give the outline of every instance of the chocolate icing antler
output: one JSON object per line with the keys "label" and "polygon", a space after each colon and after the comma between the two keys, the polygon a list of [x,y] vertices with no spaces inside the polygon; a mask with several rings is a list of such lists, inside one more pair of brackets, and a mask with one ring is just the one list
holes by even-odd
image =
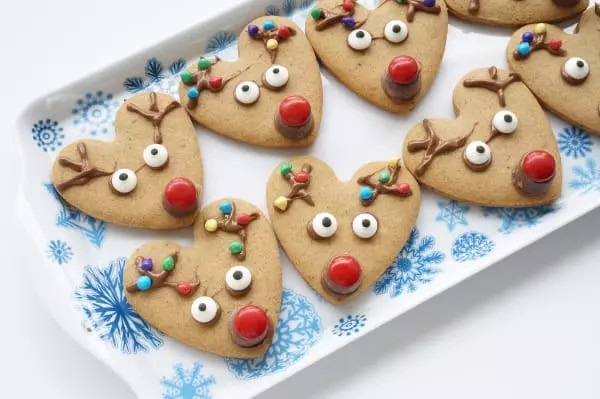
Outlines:
{"label": "chocolate icing antler", "polygon": [[174,252],[164,259],[161,263],[162,270],[159,273],[153,272],[153,262],[151,258],[146,258],[139,256],[135,258],[135,263],[137,270],[140,275],[136,282],[126,287],[128,292],[133,293],[144,291],[165,286],[175,289],[178,294],[182,296],[188,296],[194,292],[201,284],[196,275],[195,282],[173,282],[167,281],[168,277],[175,268],[178,258],[178,252]]}
{"label": "chocolate icing antler", "polygon": [[490,79],[467,79],[463,81],[463,86],[468,88],[473,87],[477,87],[496,92],[499,100],[500,106],[505,107],[505,100],[504,91],[506,87],[513,83],[521,80],[520,76],[516,73],[510,73],[506,79],[498,80],[497,69],[494,65],[488,69]]}
{"label": "chocolate icing antler", "polygon": [[559,39],[552,39],[546,43],[546,26],[544,23],[540,23],[534,26],[534,32],[525,32],[522,37],[522,41],[513,52],[513,58],[516,60],[522,60],[528,58],[532,52],[543,49],[554,55],[563,56],[567,53],[562,48],[562,41]]}
{"label": "chocolate icing antler", "polygon": [[[367,175],[358,178],[357,183],[362,186],[359,195],[360,200],[363,206],[368,206],[372,204],[380,194],[390,194],[402,197],[413,195],[409,183],[397,183],[398,178],[401,168],[401,164],[400,160],[395,158],[389,161],[385,167],[377,170]],[[378,181],[375,183],[371,181],[371,177],[379,172]]]}
{"label": "chocolate icing antler", "polygon": [[79,173],[71,178],[55,186],[58,191],[61,191],[77,185],[81,185],[85,184],[94,178],[98,177],[111,175],[115,171],[106,171],[94,166],[90,165],[87,153],[87,147],[82,141],[76,145],[77,152],[80,158],[80,162],[74,161],[66,157],[60,157],[58,161],[60,165],[71,169]]}
{"label": "chocolate icing antler", "polygon": [[292,165],[290,163],[286,163],[281,166],[280,171],[281,176],[288,181],[291,186],[290,192],[287,195],[278,197],[274,202],[274,206],[276,210],[283,212],[288,208],[289,203],[298,199],[302,200],[311,206],[315,206],[310,194],[305,190],[309,187],[311,179],[312,166],[307,163],[303,164],[300,172],[294,173]]}
{"label": "chocolate icing antler", "polygon": [[[436,0],[393,0],[397,3],[401,5],[408,5],[408,9],[406,15],[407,22],[413,22],[415,15],[417,11],[422,11],[426,13],[433,14],[440,14],[441,10],[440,5],[436,4]],[[390,0],[384,0],[381,4],[382,4]]]}
{"label": "chocolate icing antler", "polygon": [[163,110],[159,110],[157,103],[157,97],[155,92],[149,93],[151,103],[149,110],[144,110],[140,108],[135,104],[131,103],[127,103],[126,107],[128,111],[134,112],[140,115],[152,123],[154,130],[153,140],[155,144],[162,144],[162,134],[160,130],[160,125],[167,114],[179,106],[178,102],[174,100],[166,106]]}
{"label": "chocolate icing antler", "polygon": [[219,205],[219,208],[223,215],[222,219],[216,219],[212,218],[205,221],[205,230],[209,232],[223,231],[228,233],[232,233],[236,234],[240,237],[240,241],[233,241],[229,246],[229,250],[231,254],[236,256],[240,260],[244,260],[246,256],[246,252],[247,228],[250,223],[258,218],[259,214],[255,212],[249,214],[243,213],[239,214],[236,218],[236,210],[235,203],[231,202],[224,202]]}
{"label": "chocolate icing antler", "polygon": [[340,21],[346,29],[355,29],[366,23],[366,18],[357,22],[353,17],[355,13],[355,1],[351,0],[346,0],[341,4],[335,7],[341,7],[341,12],[335,12],[335,11],[323,8],[316,8],[311,11],[311,16],[316,21],[315,30],[320,31],[324,30],[334,25]]}
{"label": "chocolate icing antler", "polygon": [[294,36],[296,33],[295,29],[285,25],[278,26],[273,20],[266,20],[264,23],[262,28],[252,24],[247,27],[248,35],[253,39],[258,40],[262,40],[271,57],[271,62],[275,63],[278,51],[279,43],[284,40],[288,39],[290,36]]}
{"label": "chocolate icing antler", "polygon": [[407,151],[412,152],[426,150],[420,163],[415,170],[415,175],[422,175],[433,159],[436,155],[459,148],[465,145],[467,139],[474,131],[477,122],[474,123],[471,131],[464,135],[450,139],[441,139],[434,130],[430,120],[424,119],[422,123],[426,136],[424,139],[410,141],[407,145]]}

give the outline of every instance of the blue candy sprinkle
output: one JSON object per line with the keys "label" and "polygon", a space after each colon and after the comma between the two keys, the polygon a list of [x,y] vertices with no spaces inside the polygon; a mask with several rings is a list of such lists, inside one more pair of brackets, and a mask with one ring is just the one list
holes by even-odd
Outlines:
{"label": "blue candy sprinkle", "polygon": [[141,291],[145,291],[151,288],[152,282],[151,278],[148,276],[143,275],[145,276],[140,276],[137,280],[136,284],[138,289]]}
{"label": "blue candy sprinkle", "polygon": [[530,43],[533,41],[534,37],[534,36],[533,32],[527,31],[528,32],[524,32],[522,36],[522,41],[525,42]]}
{"label": "blue candy sprinkle", "polygon": [[364,186],[360,188],[359,192],[359,196],[361,200],[369,200],[371,199],[373,194],[372,189],[366,186]]}
{"label": "blue candy sprinkle", "polygon": [[195,87],[191,87],[193,88],[189,88],[187,92],[187,95],[189,99],[197,99],[199,96],[199,90]]}
{"label": "blue candy sprinkle", "polygon": [[523,42],[519,44],[517,48],[517,51],[519,54],[524,56],[529,54],[530,52],[530,44],[527,42]]}
{"label": "blue candy sprinkle", "polygon": [[263,25],[263,29],[268,31],[271,30],[275,29],[275,25],[274,21],[270,20],[266,20]]}
{"label": "blue candy sprinkle", "polygon": [[232,204],[229,202],[224,202],[219,205],[219,210],[224,214],[230,214],[232,211]]}

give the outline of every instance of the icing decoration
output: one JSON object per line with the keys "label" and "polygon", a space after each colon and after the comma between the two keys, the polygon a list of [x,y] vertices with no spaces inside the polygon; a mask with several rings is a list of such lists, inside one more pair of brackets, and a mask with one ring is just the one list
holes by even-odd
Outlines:
{"label": "icing decoration", "polygon": [[274,65],[267,69],[262,80],[265,86],[266,86],[270,89],[275,90],[281,89],[283,87],[288,83],[289,77],[289,72],[287,68],[281,65]]}
{"label": "icing decoration", "polygon": [[201,324],[208,325],[214,323],[220,317],[221,311],[219,306],[217,302],[212,298],[208,296],[201,296],[194,300],[191,306],[191,312],[192,316],[197,322]]}
{"label": "icing decoration", "polygon": [[382,87],[387,96],[394,100],[399,102],[409,100],[415,96],[419,91],[421,86],[420,74],[421,68],[417,60],[407,55],[400,55],[391,60],[385,73],[381,81]]}
{"label": "icing decoration", "polygon": [[498,134],[511,134],[515,132],[518,127],[518,119],[516,115],[512,111],[506,110],[501,110],[496,113],[493,117],[492,122],[492,128],[491,133],[487,141],[488,142],[492,140],[492,138]]}
{"label": "icing decoration", "polygon": [[199,280],[191,282],[172,282],[167,280],[171,272],[175,269],[178,257],[178,252],[174,252],[161,261],[161,271],[157,273],[153,271],[154,264],[152,258],[136,257],[135,262],[139,275],[136,282],[126,287],[128,292],[133,293],[149,290],[162,287],[169,287],[175,290],[180,296],[186,297],[192,294],[200,285]]}
{"label": "icing decoration", "polygon": [[359,287],[362,281],[362,270],[360,264],[354,257],[347,255],[343,255],[334,257],[323,271],[322,280],[324,288],[337,295],[347,295],[356,291]]}
{"label": "icing decoration", "polygon": [[538,23],[534,28],[534,32],[525,32],[522,36],[522,40],[513,53],[513,59],[520,60],[528,58],[531,53],[538,50],[543,49],[554,55],[563,56],[567,53],[562,48],[562,41],[559,39],[551,39],[550,41],[546,41],[546,25],[543,23]]}
{"label": "icing decoration", "polygon": [[[408,5],[408,9],[406,13],[406,18],[409,23],[413,22],[417,11],[420,11],[431,14],[440,14],[441,10],[440,5],[436,4],[436,0],[394,0],[397,4],[404,5]],[[385,0],[380,4],[384,3],[389,0]]]}
{"label": "icing decoration", "polygon": [[269,319],[264,309],[254,305],[245,305],[236,312],[231,321],[230,329],[230,333],[234,342],[241,347],[252,347],[261,343],[265,340],[269,330]]}
{"label": "icing decoration", "polygon": [[190,180],[182,177],[178,177],[173,179],[167,184],[163,193],[163,208],[169,213],[174,216],[182,216],[187,215],[196,211],[198,207],[198,190],[194,183]]}
{"label": "icing decoration", "polygon": [[307,229],[310,236],[315,239],[324,239],[332,237],[336,233],[338,226],[337,220],[334,215],[326,212],[321,212],[314,216],[312,220],[308,225]]}
{"label": "icing decoration", "polygon": [[209,219],[205,221],[204,226],[206,231],[209,232],[223,231],[229,233],[237,234],[241,241],[234,241],[229,244],[229,250],[231,254],[235,256],[240,260],[244,260],[246,255],[246,251],[247,229],[251,222],[259,217],[258,213],[254,212],[250,214],[242,213],[236,216],[236,212],[235,203],[227,201],[220,204],[219,209],[223,216],[221,219]]}
{"label": "icing decoration", "polygon": [[281,101],[275,116],[275,124],[280,134],[289,139],[297,140],[306,137],[309,133],[313,125],[312,111],[310,103],[306,98],[298,95],[293,95],[285,98]]}
{"label": "icing decoration", "polygon": [[493,66],[488,69],[490,77],[489,79],[466,79],[462,82],[464,87],[474,87],[483,88],[495,92],[498,96],[499,102],[502,107],[506,106],[505,96],[504,93],[507,86],[514,82],[520,81],[521,79],[519,75],[515,73],[510,73],[506,79],[500,80],[498,79],[497,68]]}
{"label": "icing decoration", "polygon": [[351,32],[348,36],[347,41],[348,46],[353,49],[359,51],[365,50],[370,47],[373,39],[371,35],[368,31],[361,29],[356,29]]}
{"label": "icing decoration", "polygon": [[238,265],[230,268],[227,272],[225,276],[226,289],[231,295],[236,296],[240,296],[246,294],[250,290],[252,282],[252,275],[250,270],[246,267],[242,265]]}
{"label": "icing decoration", "polygon": [[373,237],[377,233],[378,229],[378,222],[377,218],[373,215],[369,213],[364,213],[358,215],[354,217],[352,224],[352,229],[354,233],[358,238],[365,239],[369,239]]}
{"label": "icing decoration", "polygon": [[[401,161],[397,158],[393,158],[385,167],[365,176],[362,176],[357,179],[357,183],[361,186],[359,190],[359,199],[362,205],[366,207],[372,204],[380,194],[389,194],[404,197],[412,195],[412,191],[408,183],[397,183],[398,178],[401,168]],[[370,178],[379,172],[377,182],[373,182]]]}
{"label": "icing decoration", "polygon": [[170,102],[163,110],[159,110],[157,103],[156,92],[150,92],[149,95],[151,104],[149,110],[144,110],[140,108],[135,104],[131,103],[126,103],[126,109],[131,112],[137,113],[147,120],[151,122],[154,130],[153,140],[157,144],[162,144],[162,134],[160,130],[160,125],[167,114],[179,106],[179,102],[175,101]]}
{"label": "icing decoration", "polygon": [[408,38],[409,31],[407,25],[401,20],[391,20],[385,25],[384,30],[384,36],[386,40],[390,42],[395,44],[400,43],[404,41]]}
{"label": "icing decoration", "polygon": [[160,169],[167,165],[169,159],[168,152],[167,148],[161,144],[153,144],[148,146],[147,146],[143,152],[143,156],[144,162],[147,166],[153,169]]}
{"label": "icing decoration", "polygon": [[259,98],[260,94],[260,90],[258,86],[255,82],[251,81],[243,81],[237,85],[234,93],[235,99],[238,103],[245,105],[250,105],[256,102]]}
{"label": "icing decoration", "polygon": [[553,156],[545,150],[535,150],[527,153],[522,157],[519,163],[513,171],[513,183],[523,194],[532,196],[545,194],[550,187],[555,175],[556,167],[556,162]]}
{"label": "icing decoration", "polygon": [[88,182],[93,178],[112,175],[114,171],[107,171],[94,166],[90,165],[86,146],[82,141],[75,146],[80,159],[79,163],[66,157],[60,157],[58,161],[60,165],[71,169],[78,172],[75,176],[55,186],[58,191],[62,191],[74,186],[86,184]]}
{"label": "icing decoration", "polygon": [[571,85],[578,85],[583,83],[587,78],[590,72],[589,64],[584,59],[577,57],[571,57],[566,60],[561,69],[561,75],[566,82]]}
{"label": "icing decoration", "polygon": [[291,187],[289,192],[287,195],[276,198],[273,205],[276,210],[283,212],[287,210],[291,202],[299,199],[311,206],[315,206],[310,194],[306,191],[310,184],[312,167],[310,164],[303,164],[300,171],[296,173],[293,170],[293,166],[289,163],[285,163],[280,168],[280,173],[282,177],[288,181]]}
{"label": "icing decoration", "polygon": [[285,25],[279,26],[272,20],[268,20],[263,23],[262,28],[252,24],[247,26],[247,31],[250,38],[263,41],[267,50],[270,54],[272,63],[276,62],[277,52],[280,42],[281,42],[295,35],[296,33],[295,29]]}
{"label": "icing decoration", "polygon": [[118,194],[127,194],[131,192],[136,188],[137,184],[137,176],[135,172],[129,169],[118,169],[112,174],[111,181],[111,189]]}
{"label": "icing decoration", "polygon": [[341,8],[340,12],[335,11],[322,8],[315,8],[311,10],[311,16],[316,21],[315,28],[317,31],[321,31],[340,22],[347,29],[355,29],[361,26],[367,20],[356,21],[353,16],[355,12],[355,7],[356,1],[348,0],[344,0],[342,4],[335,8]]}
{"label": "icing decoration", "polygon": [[464,151],[463,158],[467,166],[472,170],[477,171],[481,171],[486,169],[491,163],[492,159],[492,155],[490,147],[485,142],[481,141],[473,141],[466,146]]}

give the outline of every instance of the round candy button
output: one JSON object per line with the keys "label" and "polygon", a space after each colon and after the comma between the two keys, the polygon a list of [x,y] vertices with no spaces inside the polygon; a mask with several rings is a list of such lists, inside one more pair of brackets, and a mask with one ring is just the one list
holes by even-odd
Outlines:
{"label": "round candy button", "polygon": [[163,206],[166,211],[174,216],[185,216],[196,211],[198,205],[197,200],[198,194],[197,189],[194,183],[188,179],[180,177],[173,179],[166,185],[163,196]]}
{"label": "round candy button", "polygon": [[333,293],[339,295],[347,295],[357,290],[361,283],[362,279],[362,270],[360,264],[354,257],[347,255],[341,255],[333,258],[324,270],[323,277],[324,286]]}
{"label": "round candy button", "polygon": [[238,310],[233,316],[230,327],[230,332],[235,343],[240,346],[245,347],[250,347],[258,345],[265,340],[269,329],[269,319],[264,309],[254,305],[246,305]]}
{"label": "round candy button", "polygon": [[419,65],[417,61],[412,57],[406,55],[402,55],[396,57],[391,60],[388,66],[388,73],[392,81],[398,84],[408,84],[414,81],[418,77],[419,71]]}

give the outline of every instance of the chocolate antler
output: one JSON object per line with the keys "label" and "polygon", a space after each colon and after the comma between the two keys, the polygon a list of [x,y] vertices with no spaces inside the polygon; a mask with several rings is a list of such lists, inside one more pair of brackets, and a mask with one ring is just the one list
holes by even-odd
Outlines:
{"label": "chocolate antler", "polygon": [[543,49],[554,55],[563,56],[567,53],[562,48],[562,41],[559,39],[552,39],[546,43],[546,34],[547,32],[545,23],[539,23],[534,28],[534,32],[525,32],[522,37],[522,41],[518,45],[517,49],[513,51],[513,59],[520,60],[528,58],[532,52]]}
{"label": "chocolate antler", "polygon": [[262,28],[261,28],[256,25],[248,25],[247,32],[252,39],[258,40],[262,40],[271,57],[271,62],[275,63],[278,48],[280,42],[287,39],[291,36],[295,36],[296,30],[286,25],[277,26],[275,22],[271,20],[266,20]]}
{"label": "chocolate antler", "polygon": [[496,67],[492,65],[488,70],[491,79],[467,79],[463,81],[463,87],[476,87],[483,88],[494,92],[498,95],[500,106],[504,107],[506,105],[504,93],[505,88],[512,83],[521,80],[520,75],[511,72],[505,80],[498,80],[498,72]]}
{"label": "chocolate antler", "polygon": [[[363,206],[370,206],[380,194],[390,194],[403,197],[410,196],[412,193],[409,183],[402,183],[396,184],[401,168],[401,164],[400,160],[395,158],[389,161],[386,167],[379,169],[372,173],[358,178],[357,183],[362,186],[359,193],[360,200]],[[371,181],[371,177],[377,173],[379,173],[378,180],[376,183]]]}
{"label": "chocolate antler", "polygon": [[310,194],[305,190],[310,186],[312,166],[306,163],[302,165],[300,172],[294,173],[292,165],[290,163],[286,163],[281,166],[280,171],[281,176],[288,181],[291,186],[290,192],[287,195],[278,197],[274,202],[275,209],[284,212],[288,207],[289,203],[299,199],[314,207],[314,203]]}
{"label": "chocolate antler", "polygon": [[127,110],[133,112],[137,113],[152,123],[154,130],[154,135],[153,140],[155,144],[162,144],[162,134],[160,130],[160,125],[165,116],[171,111],[179,106],[178,101],[173,101],[166,106],[162,111],[158,109],[156,92],[149,93],[151,103],[149,110],[143,110],[135,104],[128,102],[126,106]]}
{"label": "chocolate antler", "polygon": [[[426,13],[433,14],[439,14],[441,11],[440,5],[436,4],[436,0],[394,0],[397,4],[404,5],[408,5],[408,9],[406,15],[407,22],[413,22],[415,15],[417,11],[422,11]],[[379,8],[383,4],[391,0],[384,0],[379,6]]]}
{"label": "chocolate antler", "polygon": [[229,246],[229,250],[231,254],[236,256],[240,260],[244,260],[246,256],[246,252],[247,228],[250,223],[258,218],[259,214],[255,212],[249,214],[243,213],[239,214],[236,218],[236,210],[235,203],[231,202],[224,202],[220,204],[219,208],[223,215],[222,219],[209,219],[205,221],[205,229],[209,232],[223,231],[229,233],[235,233],[240,237],[240,241],[233,241]]}
{"label": "chocolate antler", "polygon": [[80,162],[74,161],[66,157],[60,157],[58,161],[60,165],[71,169],[79,173],[66,181],[56,185],[56,190],[61,191],[77,185],[82,185],[88,182],[92,179],[98,177],[111,175],[115,171],[106,171],[90,165],[87,153],[87,147],[82,141],[76,145],[77,152],[80,158]]}
{"label": "chocolate antler", "polygon": [[324,30],[334,25],[340,21],[346,29],[356,29],[365,23],[366,19],[357,22],[353,17],[355,13],[355,1],[351,0],[344,0],[344,2],[336,7],[341,7],[341,12],[338,12],[323,8],[316,8],[311,11],[311,15],[315,22],[315,30],[320,31]]}

